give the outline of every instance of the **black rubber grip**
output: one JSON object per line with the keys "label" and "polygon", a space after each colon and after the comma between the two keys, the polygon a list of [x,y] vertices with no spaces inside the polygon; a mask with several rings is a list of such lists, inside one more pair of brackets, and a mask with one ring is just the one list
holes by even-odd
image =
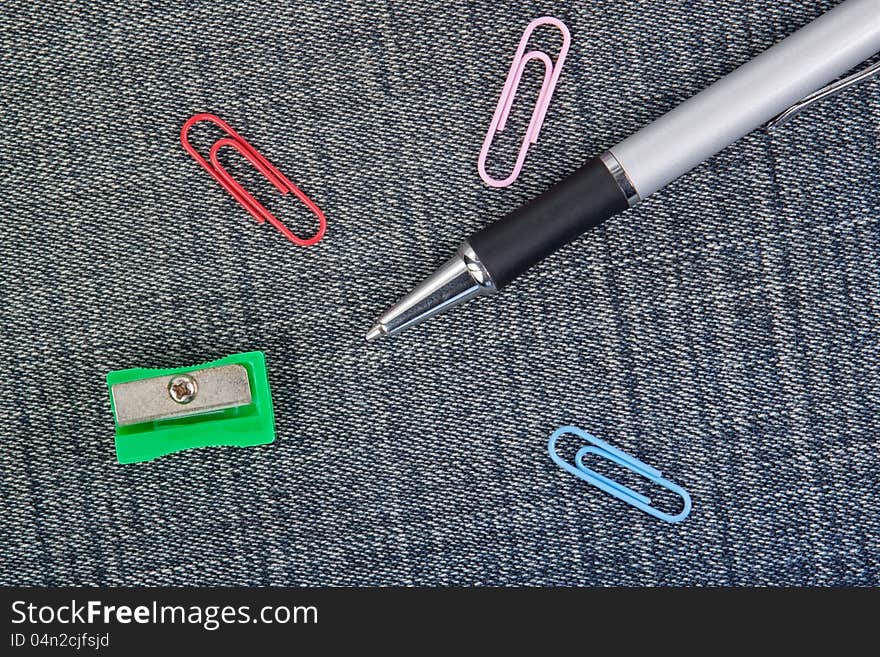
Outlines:
{"label": "black rubber grip", "polygon": [[500,288],[544,258],[609,217],[628,208],[628,202],[616,181],[602,161],[597,156],[569,177],[503,218],[473,234],[468,241],[490,274],[496,286]]}

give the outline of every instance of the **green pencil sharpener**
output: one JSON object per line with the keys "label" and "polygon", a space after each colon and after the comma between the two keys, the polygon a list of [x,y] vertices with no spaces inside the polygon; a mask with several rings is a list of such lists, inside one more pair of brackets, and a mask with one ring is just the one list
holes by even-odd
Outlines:
{"label": "green pencil sharpener", "polygon": [[227,446],[244,447],[272,443],[275,437],[274,416],[264,354],[260,352],[246,352],[192,367],[163,369],[135,368],[111,372],[106,376],[115,423],[115,442],[117,461],[122,464],[146,461],[171,453],[187,449],[211,446]]}

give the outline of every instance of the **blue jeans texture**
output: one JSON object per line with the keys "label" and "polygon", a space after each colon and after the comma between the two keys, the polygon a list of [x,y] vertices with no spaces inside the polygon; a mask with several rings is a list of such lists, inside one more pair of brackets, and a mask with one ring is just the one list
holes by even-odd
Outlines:
{"label": "blue jeans texture", "polygon": [[[447,258],[463,237],[521,204],[586,161],[832,7],[828,0],[513,2],[260,2],[254,1],[61,3],[9,0],[0,16],[1,96],[0,349],[0,583],[28,585],[879,585],[880,565],[880,83],[877,79],[819,106],[773,134],[758,130],[646,201],[558,252],[494,299],[481,299],[400,336],[367,345],[362,338],[377,314]],[[117,465],[105,375],[116,368],[190,365],[253,348],[267,353],[279,438],[268,447],[196,449],[139,465]],[[178,132],[185,119],[201,110],[221,115],[325,210],[330,228],[320,245],[301,249],[252,219],[181,149]],[[491,190],[477,177],[476,158],[520,35],[531,19],[549,13],[567,22],[574,40],[543,128],[517,184]],[[564,473],[546,455],[546,438],[561,424],[575,424],[656,467],[691,492],[694,511],[681,525],[666,525]],[[537,91],[538,65],[530,65],[508,130],[498,138],[489,170],[499,176],[509,168]],[[226,165],[293,228],[309,235],[310,215],[226,152]],[[549,28],[534,41],[552,51],[559,39]],[[202,147],[217,135],[195,134]]]}

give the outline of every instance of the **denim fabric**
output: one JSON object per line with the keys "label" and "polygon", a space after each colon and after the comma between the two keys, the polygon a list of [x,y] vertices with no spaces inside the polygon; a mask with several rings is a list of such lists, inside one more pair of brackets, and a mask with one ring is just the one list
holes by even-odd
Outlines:
{"label": "denim fabric", "polygon": [[[836,4],[828,0],[513,2],[258,2],[42,3],[8,0],[0,17],[3,218],[0,224],[0,491],[0,582],[5,584],[224,585],[437,584],[612,585],[878,585],[880,575],[880,83],[875,80],[819,106],[773,135],[758,130],[658,194],[557,253],[495,298],[479,300],[396,338],[365,345],[363,335],[380,312],[450,255],[459,241]],[[189,365],[254,348],[267,353],[279,439],[265,448],[203,448],[139,465],[118,466],[104,375],[115,368]],[[177,137],[182,122],[197,111],[217,112],[327,211],[329,230],[320,245],[301,249],[252,219],[182,150]],[[515,186],[489,189],[476,174],[476,158],[519,37],[529,20],[549,13],[569,25],[574,40],[540,138]],[[663,470],[693,495],[693,513],[682,525],[666,525],[567,475],[547,458],[547,436],[571,422]],[[309,234],[309,214],[227,153],[227,165],[296,230]],[[509,129],[495,147],[490,170],[500,175],[511,161],[536,92],[537,65],[531,65]],[[552,49],[559,41],[549,29],[535,41]]]}

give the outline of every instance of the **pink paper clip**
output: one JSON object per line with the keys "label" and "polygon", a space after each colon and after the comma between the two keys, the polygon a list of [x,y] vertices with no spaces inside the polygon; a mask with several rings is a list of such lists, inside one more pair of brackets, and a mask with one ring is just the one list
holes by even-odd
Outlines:
{"label": "pink paper clip", "polygon": [[[553,17],[546,16],[533,20],[525,29],[513,60],[493,117],[482,146],[478,159],[478,171],[480,176],[487,185],[494,187],[506,187],[515,181],[519,175],[530,145],[536,143],[554,90],[570,46],[571,37],[568,28],[559,20]],[[504,129],[525,67],[533,58],[544,62],[545,70],[541,91],[536,101],[530,122],[521,145],[513,170],[509,176],[502,180],[495,179],[488,175],[485,169],[485,162],[490,148],[496,134]],[[545,24],[553,25],[562,33],[563,39],[555,64],[546,53],[539,51],[524,52],[535,28]]]}
{"label": "pink paper clip", "polygon": [[[180,131],[181,142],[185,150],[260,223],[268,222],[289,240],[300,246],[311,246],[321,240],[326,230],[326,219],[322,210],[303,192],[224,121],[215,115],[207,113],[200,113],[187,120]],[[303,238],[296,235],[255,198],[237,181],[228,172],[219,162],[218,153],[224,147],[232,148],[240,154],[283,194],[292,193],[315,215],[318,221],[318,229],[314,235],[308,238]],[[216,141],[209,150],[209,162],[190,144],[188,133],[192,126],[201,121],[212,122],[228,135]]]}

